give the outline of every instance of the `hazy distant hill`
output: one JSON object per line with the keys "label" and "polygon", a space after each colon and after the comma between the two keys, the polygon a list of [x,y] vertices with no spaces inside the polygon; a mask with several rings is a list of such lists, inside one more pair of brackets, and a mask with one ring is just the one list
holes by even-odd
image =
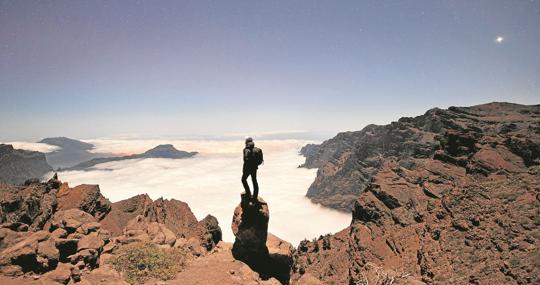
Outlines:
{"label": "hazy distant hill", "polygon": [[27,179],[36,178],[40,178],[50,171],[52,171],[52,167],[47,162],[44,154],[39,152],[14,149],[12,145],[0,144],[0,182],[12,184],[23,184]]}
{"label": "hazy distant hill", "polygon": [[69,138],[65,137],[55,137],[51,138],[46,138],[38,142],[43,143],[60,147],[60,149],[56,151],[49,153],[45,154],[48,163],[56,169],[59,168],[70,167],[79,163],[98,157],[101,157],[107,154],[98,154],[90,152],[94,147],[92,144]]}
{"label": "hazy distant hill", "polygon": [[115,161],[119,161],[131,159],[150,158],[160,158],[179,159],[192,157],[198,153],[196,152],[189,152],[178,150],[171,144],[165,144],[163,145],[159,145],[154,148],[147,151],[141,154],[136,154],[127,156],[117,157],[107,157],[95,158],[78,164],[72,167],[67,168],[62,170],[84,170],[92,167],[98,164]]}
{"label": "hazy distant hill", "polygon": [[94,146],[92,144],[73,139],[65,137],[54,137],[50,138],[46,138],[38,142],[40,143],[44,143],[61,147],[64,150],[91,150]]}

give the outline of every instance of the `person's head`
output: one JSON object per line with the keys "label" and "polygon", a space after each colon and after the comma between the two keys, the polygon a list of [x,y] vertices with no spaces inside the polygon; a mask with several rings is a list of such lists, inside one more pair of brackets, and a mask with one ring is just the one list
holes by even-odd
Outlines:
{"label": "person's head", "polygon": [[251,141],[247,143],[246,142],[246,147],[249,149],[253,149],[255,145],[256,144],[252,141]]}
{"label": "person's head", "polygon": [[253,141],[252,137],[246,137],[245,141],[246,147],[249,143],[253,143]]}

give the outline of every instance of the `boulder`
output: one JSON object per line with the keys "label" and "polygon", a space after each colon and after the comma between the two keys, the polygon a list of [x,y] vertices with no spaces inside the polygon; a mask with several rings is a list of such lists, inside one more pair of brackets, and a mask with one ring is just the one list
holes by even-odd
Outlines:
{"label": "boulder", "polygon": [[[49,238],[49,233],[46,231],[37,231],[39,232],[26,233],[20,241],[0,252],[0,267],[14,265],[20,267],[21,272],[27,272],[31,271],[36,272],[42,272],[55,265],[58,259],[58,255],[54,250],[50,248],[48,243],[40,246],[40,243],[47,241]],[[38,252],[40,248],[42,252]],[[48,258],[52,259],[49,262]]]}
{"label": "boulder", "polygon": [[78,209],[68,209],[70,210],[60,211],[55,213],[50,222],[50,230],[52,231],[58,228],[66,230],[69,234],[73,233],[80,227],[84,224],[92,223],[96,221],[94,217],[88,213]]}
{"label": "boulder", "polygon": [[123,235],[123,229],[127,226],[128,222],[134,218],[139,215],[145,216],[150,210],[152,206],[153,202],[151,198],[147,194],[143,194],[132,197],[128,199],[112,203],[111,210],[107,216],[102,220],[100,222],[103,228],[108,230],[113,236],[118,236]]}
{"label": "boulder", "polygon": [[37,252],[37,260],[43,270],[47,271],[56,267],[59,261],[59,251],[56,247],[56,243],[53,240],[49,239],[48,240],[38,243]]}
{"label": "boulder", "polygon": [[268,256],[268,249],[266,243],[268,232],[269,213],[268,206],[262,198],[258,196],[258,201],[250,202],[246,195],[242,193],[241,198],[241,203],[235,209],[231,228],[235,236],[235,240],[232,251],[235,258],[244,261],[248,264],[252,264],[257,268],[257,264],[262,262],[261,260]]}
{"label": "boulder", "polygon": [[94,216],[97,220],[101,220],[108,214],[111,209],[111,202],[102,195],[98,185],[89,185],[85,184],[70,188],[67,183],[63,183],[60,187],[57,194],[58,204],[58,210],[66,210],[76,208],[84,211]]}
{"label": "boulder", "polygon": [[141,215],[138,215],[134,219],[130,220],[124,230],[124,236],[116,238],[120,243],[125,244],[133,242],[149,242],[161,245],[173,246],[176,240],[176,235],[169,229],[163,224],[149,221],[149,219]]}
{"label": "boulder", "polygon": [[186,236],[195,238],[200,242],[198,243],[208,251],[212,250],[222,239],[222,232],[218,222],[217,218],[211,215],[207,215],[204,219],[198,222],[196,228]]}
{"label": "boulder", "polygon": [[55,270],[51,271],[44,275],[44,279],[49,283],[58,284],[67,284],[71,279],[71,268],[73,267],[68,264],[59,264],[56,268]]}
{"label": "boulder", "polygon": [[290,276],[290,271],[293,264],[293,260],[294,248],[289,242],[285,241],[274,235],[268,232],[268,234],[266,245],[268,249],[269,255],[270,260],[274,271],[274,276],[279,280],[288,280]]}
{"label": "boulder", "polygon": [[77,250],[79,251],[85,249],[91,249],[98,250],[102,248],[105,244],[105,243],[101,237],[99,236],[97,232],[93,232],[83,236],[78,242]]}
{"label": "boulder", "polygon": [[233,257],[244,262],[255,271],[259,273],[262,279],[266,279],[275,278],[284,284],[288,284],[290,277],[290,273],[293,262],[292,258],[294,250],[291,244],[282,240],[268,232],[269,211],[267,203],[259,196],[257,201],[251,201],[245,194],[241,194],[241,203],[235,209],[232,224],[232,230],[235,237],[235,241],[232,248]]}

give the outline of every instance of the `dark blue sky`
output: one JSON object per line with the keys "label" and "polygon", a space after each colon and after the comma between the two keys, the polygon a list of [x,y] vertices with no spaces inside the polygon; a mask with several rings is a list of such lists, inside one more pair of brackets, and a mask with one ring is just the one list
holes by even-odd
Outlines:
{"label": "dark blue sky", "polygon": [[[366,123],[386,123],[406,115],[417,115],[432,107],[464,106],[495,101],[506,101],[529,104],[540,104],[540,1],[190,1],[0,1],[0,140],[35,139],[46,136],[61,135],[85,138],[123,134],[149,135],[212,134],[298,130],[329,132],[361,129]],[[499,44],[496,37],[504,37]]]}

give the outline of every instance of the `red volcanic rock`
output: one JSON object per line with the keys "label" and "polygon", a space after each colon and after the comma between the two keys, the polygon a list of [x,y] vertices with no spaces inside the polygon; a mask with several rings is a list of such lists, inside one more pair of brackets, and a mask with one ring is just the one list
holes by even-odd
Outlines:
{"label": "red volcanic rock", "polygon": [[[540,284],[537,246],[540,236],[538,221],[540,173],[539,161],[540,137],[540,107],[500,103],[494,103],[466,108],[435,109],[415,118],[405,118],[386,126],[372,126],[350,136],[355,137],[347,147],[349,159],[328,161],[319,160],[319,175],[313,186],[318,200],[328,199],[335,206],[343,184],[345,194],[350,193],[347,187],[358,187],[356,198],[351,204],[353,218],[351,226],[336,234],[301,243],[295,255],[292,280],[296,283],[314,276],[325,284]],[[324,143],[321,152],[328,157],[337,157],[329,155]]]}
{"label": "red volcanic rock", "polygon": [[62,183],[57,194],[58,204],[58,210],[64,210],[77,208],[89,213],[99,220],[103,219],[111,209],[111,204],[109,200],[102,196],[98,185],[89,185],[83,184],[70,189],[67,183]]}
{"label": "red volcanic rock", "polygon": [[241,203],[235,209],[231,226],[235,239],[232,249],[233,257],[244,262],[266,279],[273,277],[285,284],[288,284],[290,277],[290,272],[293,261],[292,257],[294,250],[290,243],[284,241],[273,235],[268,233],[269,210],[266,202],[260,197],[255,201],[249,201],[244,193],[241,196]]}
{"label": "red volcanic rock", "polygon": [[134,217],[134,219],[130,220],[124,230],[124,236],[118,239],[121,243],[142,242],[149,242],[160,245],[164,245],[173,246],[176,240],[176,235],[169,229],[163,224],[155,222],[151,222],[150,219],[146,218],[141,215]]}
{"label": "red volcanic rock", "polygon": [[169,200],[160,198],[153,202],[153,206],[146,215],[151,220],[164,224],[175,233],[178,237],[189,237],[197,226],[198,221],[187,204],[188,203],[173,199]]}
{"label": "red volcanic rock", "polygon": [[129,221],[134,218],[138,215],[145,215],[151,207],[153,202],[147,194],[139,195],[118,202],[112,203],[111,210],[105,218],[101,221],[102,227],[110,231],[113,236],[121,235],[123,230],[126,226]]}
{"label": "red volcanic rock", "polygon": [[266,246],[268,231],[269,212],[267,203],[260,197],[258,197],[258,201],[250,204],[245,197],[245,195],[242,195],[242,201],[241,205],[237,206],[234,211],[233,220],[231,228],[235,236],[235,240],[232,251],[235,258],[246,261],[247,264],[257,263],[262,256],[266,257],[268,254],[268,250]]}
{"label": "red volcanic rock", "polygon": [[57,189],[52,187],[54,183],[36,183],[25,186],[16,186],[5,184],[0,184],[0,223],[8,223],[19,226],[26,224],[29,230],[34,231],[42,229],[45,224],[55,211],[57,206],[57,200],[56,195]]}
{"label": "red volcanic rock", "polygon": [[341,133],[317,146],[311,145],[302,151],[306,158],[305,167],[318,169],[317,176],[306,195],[311,200],[322,205],[351,212],[355,199],[369,187],[371,180],[381,169],[386,159],[395,159],[401,166],[409,169],[414,168],[414,159],[436,159],[465,168],[467,172],[487,175],[497,170],[513,172],[527,171],[526,168],[540,163],[539,113],[540,108],[537,104],[530,106],[506,103],[491,103],[470,107],[451,107],[445,110],[436,108],[428,111],[423,115],[412,118],[403,118],[384,126],[369,125],[360,131]]}
{"label": "red volcanic rock", "polygon": [[[212,275],[209,280],[205,276],[183,277],[176,281],[183,285],[188,280],[199,280],[196,282],[218,282],[223,278],[237,281],[243,284],[278,284],[276,279],[262,280],[259,275],[232,258],[230,249],[225,251],[215,250],[216,244],[220,242],[222,234],[217,219],[209,215],[198,222],[187,204],[180,201],[160,199],[153,201],[145,194],[112,205],[101,195],[97,186],[83,185],[71,188],[55,179],[45,183],[35,183],[23,186],[0,185],[0,219],[0,283],[13,284],[40,283],[49,284],[70,284],[76,282],[83,284],[126,284],[120,275],[104,262],[114,254],[116,249],[127,243],[135,241],[149,242],[164,247],[181,247],[192,253],[192,258],[199,260],[191,262],[193,273],[206,267],[205,263],[210,262],[227,271]],[[286,243],[276,239],[270,247],[277,256],[286,251]],[[219,251],[220,258],[207,257]],[[234,276],[228,272],[240,269],[246,272],[235,272]]]}
{"label": "red volcanic rock", "polygon": [[222,232],[218,222],[217,218],[211,215],[207,215],[203,220],[199,221],[195,230],[192,234],[188,235],[196,238],[201,241],[201,245],[208,251],[214,248],[222,239]]}
{"label": "red volcanic rock", "polygon": [[222,235],[217,219],[210,215],[198,222],[188,205],[185,203],[174,199],[168,200],[162,198],[152,201],[148,195],[138,195],[126,200],[120,201],[112,204],[112,208],[110,212],[101,222],[103,228],[109,230],[113,236],[118,236],[125,235],[124,229],[127,227],[129,222],[137,218],[140,222],[162,224],[169,232],[169,230],[178,238],[185,238],[186,240],[193,238],[197,240],[200,246],[204,247],[208,251],[212,250],[221,239]]}

